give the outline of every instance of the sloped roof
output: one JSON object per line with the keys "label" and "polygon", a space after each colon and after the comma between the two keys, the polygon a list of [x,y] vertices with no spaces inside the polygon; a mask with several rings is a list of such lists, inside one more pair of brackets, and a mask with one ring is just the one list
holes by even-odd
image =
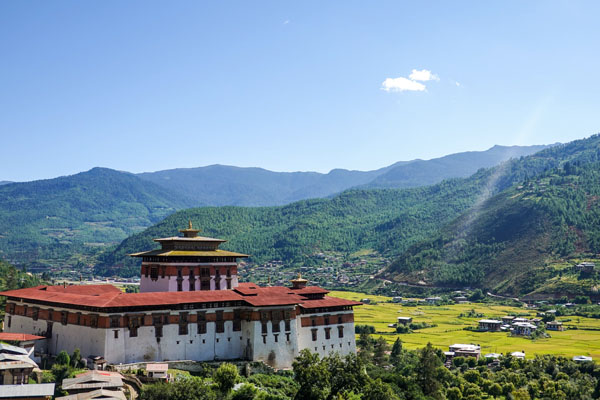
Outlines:
{"label": "sloped roof", "polygon": [[92,399],[115,400],[127,400],[124,393],[119,390],[114,390],[98,389],[89,392],[81,393],[65,396],[60,397],[56,397],[56,400],[85,400]]}
{"label": "sloped roof", "polygon": [[0,341],[14,341],[18,342],[29,341],[35,340],[46,339],[45,337],[34,335],[23,333],[18,333],[0,332]]}
{"label": "sloped roof", "polygon": [[83,306],[104,309],[108,312],[111,308],[167,306],[179,304],[202,303],[230,301],[241,301],[251,306],[269,306],[298,304],[305,308],[313,308],[337,306],[351,306],[363,304],[359,302],[329,297],[310,299],[305,296],[316,294],[325,294],[329,292],[319,287],[308,287],[301,289],[293,289],[281,286],[269,287],[262,287],[250,284],[244,284],[232,290],[165,292],[125,293],[113,286],[107,285],[51,286],[44,286],[0,292],[0,295],[16,299],[23,299],[55,304],[63,306]]}
{"label": "sloped roof", "polygon": [[15,385],[0,385],[0,399],[11,399],[28,398],[48,396],[53,396],[54,394],[55,383],[46,383],[44,384],[37,384]]}
{"label": "sloped roof", "polygon": [[62,388],[68,392],[70,390],[92,389],[109,388],[120,388],[124,385],[120,374],[106,373],[103,371],[94,371],[96,370],[81,374],[74,378],[64,379],[62,383]]}

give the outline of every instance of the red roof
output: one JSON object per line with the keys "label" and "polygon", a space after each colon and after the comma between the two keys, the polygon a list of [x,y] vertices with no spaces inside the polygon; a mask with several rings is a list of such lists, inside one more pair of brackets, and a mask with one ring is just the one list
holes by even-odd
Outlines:
{"label": "red roof", "polygon": [[15,298],[45,302],[68,306],[70,305],[100,308],[114,308],[144,306],[160,306],[190,303],[202,303],[232,301],[242,301],[252,306],[268,306],[300,304],[304,308],[314,308],[347,305],[358,305],[362,303],[329,297],[325,297],[311,300],[304,296],[311,294],[324,294],[329,291],[316,287],[308,287],[301,289],[293,289],[281,286],[271,287],[261,287],[255,284],[246,283],[232,290],[166,292],[124,293],[116,287],[109,285],[38,286],[37,287],[0,292],[0,295]]}
{"label": "red roof", "polygon": [[39,336],[23,333],[14,333],[0,332],[0,341],[16,341],[20,342],[25,341],[30,341],[34,340],[45,339],[45,337]]}

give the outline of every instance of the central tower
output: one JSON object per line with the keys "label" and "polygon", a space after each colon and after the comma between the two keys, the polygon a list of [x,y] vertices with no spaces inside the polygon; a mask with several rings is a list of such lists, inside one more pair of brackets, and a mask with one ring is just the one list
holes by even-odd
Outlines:
{"label": "central tower", "polygon": [[226,240],[198,236],[199,230],[193,229],[191,219],[187,229],[179,230],[184,236],[179,236],[153,239],[161,245],[161,249],[131,254],[132,257],[142,257],[140,292],[163,292],[209,290],[230,290],[238,286],[237,269],[237,259],[249,257],[244,254],[222,250],[217,247]]}

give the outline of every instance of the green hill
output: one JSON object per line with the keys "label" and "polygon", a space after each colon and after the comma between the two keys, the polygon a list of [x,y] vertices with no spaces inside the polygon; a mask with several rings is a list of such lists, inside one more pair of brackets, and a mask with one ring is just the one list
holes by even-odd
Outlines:
{"label": "green hill", "polygon": [[251,261],[282,260],[287,264],[310,265],[316,263],[310,256],[321,251],[331,250],[348,253],[371,248],[387,256],[397,256],[410,246],[435,234],[440,227],[450,222],[474,205],[483,196],[489,196],[531,176],[535,176],[558,165],[566,159],[586,157],[590,147],[597,146],[600,138],[594,137],[581,142],[550,148],[531,156],[515,159],[496,168],[481,170],[469,178],[448,180],[432,186],[400,190],[351,190],[329,199],[300,201],[286,206],[253,208],[235,207],[209,207],[180,211],[154,226],[125,240],[113,251],[102,255],[97,271],[104,274],[134,275],[138,273],[135,260],[130,260],[127,254],[156,247],[151,238],[173,235],[190,219],[206,230],[204,234],[229,239],[223,247],[253,255]]}
{"label": "green hill", "polygon": [[103,168],[95,168],[89,171],[70,176],[24,183],[13,183],[0,186],[0,257],[15,263],[25,265],[32,262],[53,264],[74,263],[80,258],[86,259],[108,245],[114,244],[156,222],[178,209],[192,206],[190,201],[170,193],[162,187],[142,180],[135,175]]}
{"label": "green hill", "polygon": [[435,285],[476,285],[503,294],[536,296],[541,297],[569,295],[597,295],[597,277],[595,273],[583,275],[572,267],[580,259],[596,259],[600,257],[600,150],[596,145],[586,154],[539,175],[486,200],[479,206],[462,215],[431,238],[413,245],[392,263],[385,276],[396,281],[423,282]]}

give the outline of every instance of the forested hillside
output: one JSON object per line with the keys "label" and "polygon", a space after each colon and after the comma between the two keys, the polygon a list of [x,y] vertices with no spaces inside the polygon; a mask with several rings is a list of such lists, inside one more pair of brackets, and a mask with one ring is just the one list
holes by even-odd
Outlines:
{"label": "forested hillside", "polygon": [[380,169],[371,171],[352,171],[341,169],[335,169],[326,174],[311,172],[274,172],[259,168],[244,168],[220,165],[214,165],[205,167],[169,170],[139,174],[141,178],[162,186],[171,191],[195,199],[197,206],[209,205],[214,206],[234,205],[239,206],[267,206],[282,205],[305,199],[327,197],[351,188],[362,186],[366,188],[407,188],[425,186],[438,183],[445,179],[467,177],[475,173],[478,169],[491,167],[509,159],[532,154],[548,146],[495,146],[485,151],[472,151],[453,154],[429,160],[402,161]]}
{"label": "forested hillside", "polygon": [[190,202],[180,196],[176,196],[161,187],[144,181],[132,174],[101,168],[96,168],[87,172],[59,178],[23,183],[13,183],[0,186],[0,257],[21,264],[32,262],[49,263],[76,262],[79,257],[83,258],[97,252],[108,244],[117,243],[133,233],[160,220],[177,209],[191,206]]}
{"label": "forested hillside", "polygon": [[600,253],[600,149],[596,137],[585,143],[588,148],[560,165],[484,201],[480,206],[470,210],[429,239],[413,245],[395,261],[385,275],[397,281],[424,282],[436,285],[476,285],[501,293],[520,295],[529,293],[561,295],[568,294],[592,294],[596,283],[595,274],[583,276],[573,272],[566,260],[577,258],[598,258]]}
{"label": "forested hillside", "polygon": [[314,261],[309,257],[316,252],[333,249],[344,252],[351,252],[363,249],[373,249],[388,256],[398,256],[411,246],[426,240],[435,235],[443,227],[468,210],[479,210],[487,199],[519,182],[534,179],[568,161],[584,164],[598,160],[600,136],[546,149],[534,155],[513,160],[492,169],[483,169],[467,179],[453,179],[428,187],[400,190],[351,190],[329,199],[303,201],[280,207],[245,208],[241,207],[201,208],[180,211],[154,226],[125,240],[116,250],[103,255],[98,269],[100,273],[129,275],[137,273],[136,262],[128,258],[127,254],[156,247],[151,238],[174,235],[190,219],[205,230],[204,235],[220,237],[230,240],[223,247],[250,254],[253,261],[279,259],[291,264],[309,265]]}

